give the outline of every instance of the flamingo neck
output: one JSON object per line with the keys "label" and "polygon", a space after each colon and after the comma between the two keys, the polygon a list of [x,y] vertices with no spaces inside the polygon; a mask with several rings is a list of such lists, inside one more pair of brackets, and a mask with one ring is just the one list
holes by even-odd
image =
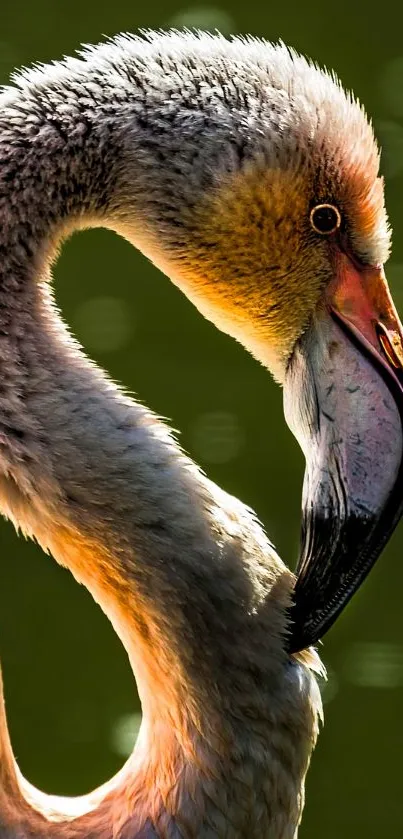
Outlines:
{"label": "flamingo neck", "polygon": [[[292,580],[248,509],[209,482],[179,448],[164,425],[152,413],[126,397],[84,354],[70,337],[53,304],[49,283],[50,267],[62,237],[78,226],[104,225],[124,232],[140,246],[151,240],[152,215],[151,174],[159,155],[143,125],[156,107],[157,91],[146,86],[146,61],[140,78],[138,65],[129,58],[123,73],[93,57],[86,62],[84,84],[83,63],[75,60],[46,74],[36,71],[16,89],[0,96],[0,508],[18,527],[34,538],[87,587],[107,614],[126,647],[136,678],[143,709],[143,725],[135,752],[119,775],[92,795],[72,803],[43,796],[22,779],[12,757],[4,715],[0,724],[3,787],[0,793],[0,813],[14,838],[21,824],[33,836],[80,837],[223,836],[226,819],[233,827],[232,837],[258,837],[280,809],[272,839],[287,837],[285,825],[297,826],[301,809],[303,781],[316,732],[317,698],[307,669],[289,661],[282,645]],[[284,733],[283,752],[278,756],[278,725]],[[177,143],[177,127],[171,124],[172,144]],[[292,720],[298,718],[298,732],[293,737]]]}

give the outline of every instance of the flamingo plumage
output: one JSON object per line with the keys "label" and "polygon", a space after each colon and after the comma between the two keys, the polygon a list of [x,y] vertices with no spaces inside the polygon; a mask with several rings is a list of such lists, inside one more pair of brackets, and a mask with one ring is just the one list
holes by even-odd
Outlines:
{"label": "flamingo plumage", "polygon": [[[382,272],[390,242],[375,140],[364,112],[333,78],[283,46],[249,39],[172,32],[119,37],[60,62],[22,72],[0,95],[0,503],[1,512],[75,575],[105,611],[127,650],[141,698],[143,718],[134,752],[117,776],[90,795],[72,799],[44,795],[24,780],[13,757],[3,704],[0,721],[0,837],[118,839],[290,839],[296,837],[303,807],[305,776],[318,731],[322,703],[314,674],[322,668],[313,646],[333,622],[373,564],[401,514],[400,484],[402,453],[401,328]],[[166,425],[112,382],[85,354],[66,328],[51,296],[51,268],[61,243],[73,230],[91,226],[110,227],[138,247],[189,296],[202,313],[246,346],[284,386],[286,417],[307,458],[302,548],[297,581],[277,555],[252,511],[213,484],[182,451]]]}

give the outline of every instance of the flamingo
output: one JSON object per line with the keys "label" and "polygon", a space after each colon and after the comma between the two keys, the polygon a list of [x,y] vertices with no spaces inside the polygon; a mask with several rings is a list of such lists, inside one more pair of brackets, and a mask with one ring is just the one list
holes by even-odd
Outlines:
{"label": "flamingo", "polygon": [[[402,513],[402,329],[382,270],[391,246],[376,144],[365,113],[336,79],[281,44],[198,33],[168,32],[121,36],[65,60],[21,72],[0,95],[0,510],[26,535],[33,538],[87,588],[109,618],[128,653],[142,704],[142,724],[132,755],[116,776],[91,794],[70,799],[43,794],[24,779],[13,756],[1,693],[0,740],[0,837],[7,839],[287,839],[296,838],[304,801],[304,782],[322,711],[316,675],[322,668],[314,646],[330,627],[372,567]],[[65,325],[52,298],[51,269],[63,240],[74,230],[91,226],[110,227],[141,250],[220,328],[241,342],[283,385],[285,417],[306,456],[301,551],[296,578],[280,560],[251,510],[213,484],[182,451],[166,424],[113,383],[84,353]]]}

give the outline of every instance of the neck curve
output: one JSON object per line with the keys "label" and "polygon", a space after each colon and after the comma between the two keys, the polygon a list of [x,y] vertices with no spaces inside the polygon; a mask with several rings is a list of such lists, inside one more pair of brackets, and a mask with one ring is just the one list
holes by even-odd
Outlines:
{"label": "neck curve", "polygon": [[[169,192],[169,167],[155,173],[158,160],[178,142],[173,114],[159,129],[171,132],[167,147],[156,148],[159,90],[147,83],[148,61],[141,48],[119,46],[113,63],[106,47],[90,53],[85,62],[74,60],[24,76],[20,89],[10,89],[0,97],[0,423],[0,510],[84,583],[110,619],[128,651],[143,705],[143,724],[135,752],[117,777],[93,794],[72,802],[42,795],[22,779],[12,756],[4,714],[0,719],[0,754],[3,784],[0,794],[0,815],[10,832],[18,823],[39,836],[148,836],[227,836],[212,826],[227,816],[235,837],[262,836],[262,823],[251,821],[253,807],[263,801],[267,819],[278,801],[287,801],[275,839],[294,835],[283,825],[299,823],[303,780],[316,732],[317,698],[307,669],[288,662],[283,646],[285,616],[292,580],[249,511],[206,479],[175,443],[166,427],[153,414],[126,397],[100,370],[90,363],[68,333],[53,303],[49,284],[50,268],[62,238],[82,226],[103,225],[122,233],[149,254],[155,246],[156,207]],[[269,739],[278,726],[284,730],[284,782],[269,774],[279,758]],[[240,792],[246,784],[253,787],[256,800],[245,803]],[[297,708],[298,736],[286,733]],[[159,219],[163,227],[173,208],[166,206]],[[256,745],[266,739],[264,755]]]}

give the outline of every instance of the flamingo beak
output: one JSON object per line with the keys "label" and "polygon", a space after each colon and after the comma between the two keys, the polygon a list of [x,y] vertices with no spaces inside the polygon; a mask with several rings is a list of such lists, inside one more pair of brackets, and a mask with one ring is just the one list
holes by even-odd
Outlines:
{"label": "flamingo beak", "polygon": [[382,268],[357,267],[344,253],[338,253],[335,277],[327,289],[309,327],[296,346],[287,371],[284,390],[284,409],[287,422],[301,445],[307,460],[303,491],[301,548],[291,614],[289,652],[296,652],[317,642],[328,630],[366,577],[388,540],[403,513],[403,332]]}

